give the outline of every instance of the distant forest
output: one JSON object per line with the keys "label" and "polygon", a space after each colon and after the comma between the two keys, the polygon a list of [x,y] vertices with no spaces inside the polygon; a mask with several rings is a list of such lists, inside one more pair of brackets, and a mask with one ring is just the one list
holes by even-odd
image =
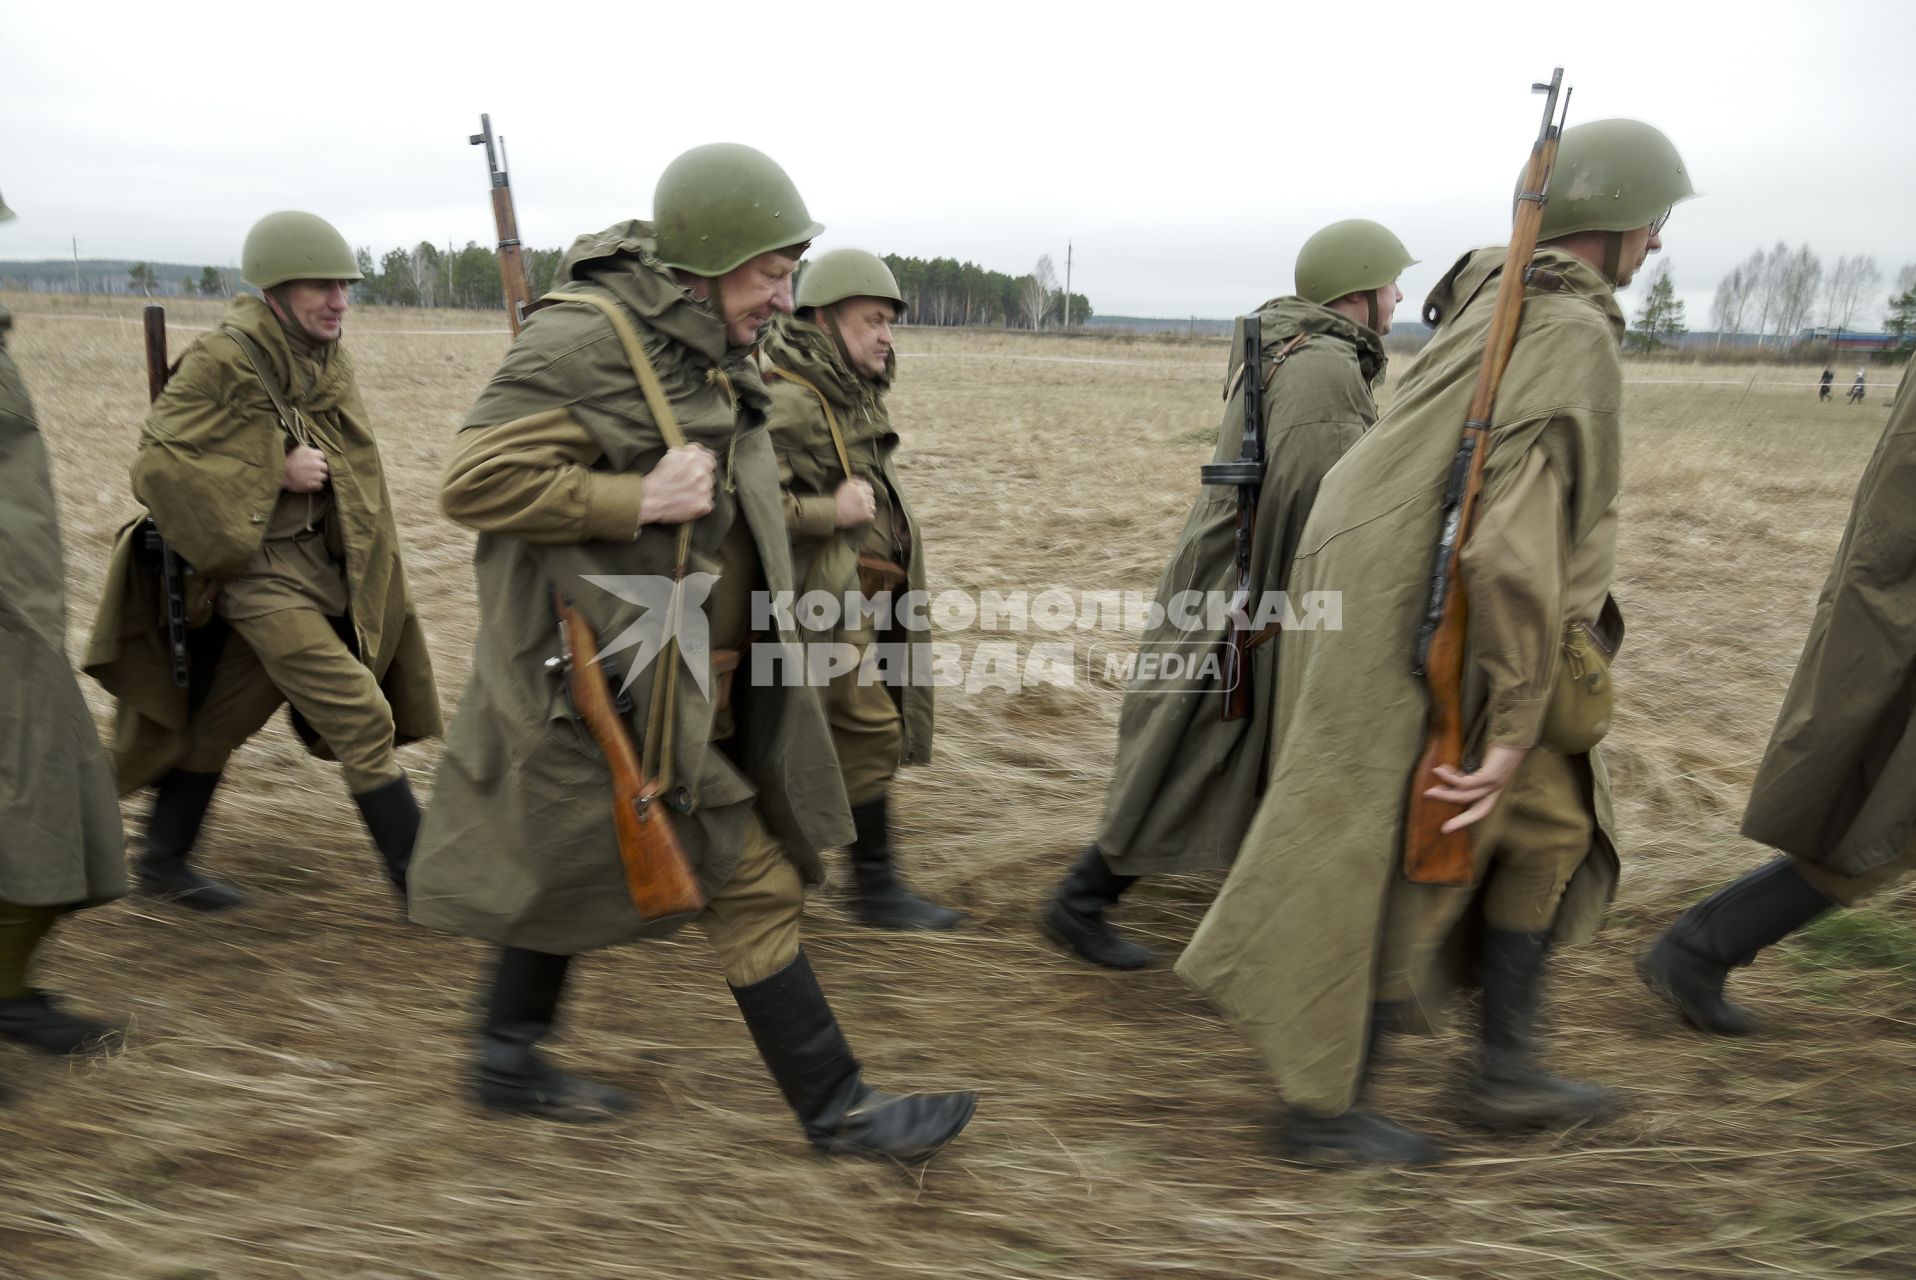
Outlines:
{"label": "distant forest", "polygon": [[[1025,329],[1062,327],[1066,321],[1066,300],[1049,257],[1041,257],[1032,270],[1018,276],[950,258],[925,259],[886,255],[907,302],[909,323],[947,326],[970,325]],[[367,247],[355,251],[364,279],[354,290],[359,304],[503,311],[503,290],[495,251],[472,241],[458,250],[422,242],[410,249],[393,248],[376,259]],[[110,260],[0,263],[0,288],[32,292],[67,292],[164,297],[196,296],[225,297],[242,287],[233,268]],[[525,256],[533,296],[549,291],[563,251],[559,249],[526,249]],[[1069,298],[1069,324],[1080,328],[1095,315],[1088,297],[1075,292]]]}

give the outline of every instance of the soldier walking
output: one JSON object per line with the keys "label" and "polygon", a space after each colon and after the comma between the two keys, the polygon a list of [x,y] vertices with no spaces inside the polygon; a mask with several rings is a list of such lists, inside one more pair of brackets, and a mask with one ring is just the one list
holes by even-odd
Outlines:
{"label": "soldier walking", "polygon": [[[899,441],[885,402],[897,372],[891,332],[906,303],[884,260],[863,250],[840,248],[805,264],[798,282],[795,315],[775,317],[759,349],[771,405],[768,422],[778,463],[798,594],[824,592],[842,604],[848,591],[878,600],[927,589],[924,543],[893,464]],[[855,833],[849,853],[854,879],[854,916],[869,926],[891,930],[951,930],[962,918],[960,912],[932,903],[900,883],[890,827],[889,786],[900,764],[927,764],[932,752],[933,688],[912,678],[908,638],[884,618],[841,618],[838,626],[804,637],[808,644],[849,646],[859,663],[832,676],[823,698]]]}
{"label": "soldier walking", "polygon": [[[1085,848],[1053,892],[1039,922],[1045,935],[1092,964],[1115,969],[1141,969],[1155,958],[1148,949],[1119,935],[1106,916],[1141,876],[1195,872],[1228,865],[1235,856],[1268,775],[1278,647],[1265,641],[1253,649],[1251,713],[1238,721],[1223,718],[1226,694],[1214,670],[1172,677],[1138,671],[1127,689],[1120,715],[1118,751],[1098,840]],[[1251,563],[1252,604],[1285,590],[1296,543],[1325,474],[1377,418],[1372,393],[1386,371],[1382,342],[1402,294],[1395,281],[1414,261],[1394,233],[1374,222],[1353,218],[1321,229],[1306,242],[1295,260],[1295,293],[1259,306],[1264,393],[1264,470]],[[1237,487],[1206,485],[1200,492],[1156,591],[1165,620],[1145,634],[1140,650],[1214,654],[1226,640],[1222,630],[1185,630],[1173,619],[1173,597],[1193,591],[1228,597],[1236,585]],[[1244,432],[1241,341],[1225,374],[1223,416],[1213,461],[1239,458]]]}
{"label": "soldier walking", "polygon": [[[120,1028],[63,1009],[48,993],[27,985],[35,954],[62,915],[118,898],[126,892],[123,833],[113,783],[91,716],[66,658],[63,545],[46,450],[22,376],[5,348],[12,316],[0,306],[0,521],[8,551],[0,560],[0,699],[0,847],[0,1037],[52,1054],[81,1053],[110,1043]],[[0,224],[16,216],[0,199]]]}
{"label": "soldier walking", "polygon": [[1607,659],[1622,631],[1610,596],[1620,465],[1622,313],[1614,295],[1657,249],[1670,206],[1694,194],[1679,155],[1661,132],[1639,122],[1610,119],[1565,130],[1526,287],[1521,330],[1495,402],[1477,526],[1460,553],[1470,606],[1463,707],[1467,757],[1441,766],[1430,797],[1462,808],[1446,828],[1474,830],[1474,885],[1413,884],[1403,869],[1405,787],[1425,742],[1429,692],[1412,672],[1411,653],[1426,605],[1445,492],[1485,346],[1506,247],[1473,250],[1451,267],[1425,304],[1438,329],[1386,412],[1323,481],[1290,575],[1291,591],[1342,590],[1342,629],[1289,631],[1282,637],[1275,759],[1270,783],[1228,882],[1179,962],[1178,972],[1214,1000],[1261,1052],[1287,1105],[1279,1145],[1288,1158],[1312,1164],[1412,1164],[1439,1158],[1433,1142],[1359,1106],[1379,1030],[1430,1024],[1458,977],[1444,961],[1472,955],[1482,998],[1479,1059],[1465,1102],[1472,1121],[1493,1129],[1571,1125],[1603,1115],[1614,1103],[1605,1090],[1552,1076],[1538,1061],[1536,1040],[1547,951],[1593,932],[1614,889],[1618,866],[1597,742],[1608,725]]}
{"label": "soldier walking", "polygon": [[[538,1049],[553,1029],[574,954],[674,931],[685,919],[642,920],[633,906],[614,823],[610,770],[547,665],[555,655],[554,590],[564,593],[605,641],[602,666],[631,699],[622,716],[706,898],[698,917],[765,1063],[816,1148],[915,1161],[930,1157],[966,1125],[976,1102],[971,1092],[890,1096],[868,1085],[799,944],[804,885],[822,877],[818,853],[853,834],[819,695],[800,681],[750,680],[754,593],[792,590],[793,570],[762,381],[751,354],[763,325],[793,307],[790,275],[818,227],[782,168],[750,147],[721,143],[690,150],[667,167],[655,194],[655,221],[627,221],[575,241],[562,260],[552,303],[535,313],[469,416],[443,474],[446,514],[480,533],[474,560],[481,614],[471,680],[451,730],[413,873],[413,919],[500,945],[480,1030],[475,1093],[484,1107],[563,1120],[603,1119],[630,1107],[626,1094],[558,1069]],[[664,644],[621,649],[615,640],[666,609],[643,601],[686,560],[698,572]],[[789,631],[759,640],[789,654],[797,639]]]}
{"label": "soldier walking", "polygon": [[1753,786],[1742,833],[1783,853],[1691,907],[1638,960],[1640,974],[1691,1026],[1716,1035],[1742,1035],[1756,1029],[1753,1017],[1723,997],[1728,974],[1814,919],[1891,886],[1916,867],[1916,608],[1916,380],[1906,366],[1882,439],[1863,476],[1841,544],[1819,600],[1812,628]]}
{"label": "soldier walking", "polygon": [[1859,367],[1852,385],[1848,393],[1847,403],[1852,404],[1860,403],[1864,401],[1866,390],[1866,370]]}
{"label": "soldier walking", "polygon": [[172,679],[159,576],[137,519],[119,537],[84,668],[119,699],[113,757],[122,795],[153,784],[156,793],[135,873],[143,892],[204,911],[242,904],[240,891],[202,875],[191,863],[198,836],[227,759],[285,703],[294,727],[314,755],[337,760],[394,887],[403,897],[419,812],[394,746],[438,734],[441,724],[426,642],[409,597],[381,456],[341,336],[351,282],[361,278],[348,244],[331,225],[311,213],[268,214],[250,230],[242,250],[242,278],[263,293],[233,298],[218,328],[191,344],[147,417],[132,471],[133,490],[170,548],[194,568],[191,674],[186,689]]}

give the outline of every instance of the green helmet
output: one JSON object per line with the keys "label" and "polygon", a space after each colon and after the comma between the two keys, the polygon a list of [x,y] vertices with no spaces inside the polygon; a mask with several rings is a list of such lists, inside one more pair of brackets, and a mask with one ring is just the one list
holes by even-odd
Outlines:
{"label": "green helmet", "polygon": [[0,198],[0,222],[12,220],[15,216],[14,212],[6,206],[3,198]]}
{"label": "green helmet", "polygon": [[1643,122],[1623,118],[1582,123],[1563,132],[1550,182],[1539,237],[1543,241],[1582,231],[1627,231],[1652,224],[1676,203],[1695,195],[1687,169],[1672,143],[1662,132]]}
{"label": "green helmet", "polygon": [[289,281],[307,279],[354,281],[364,279],[349,244],[331,224],[311,213],[282,210],[262,217],[247,234],[242,251],[241,280],[257,288],[267,289]]}
{"label": "green helmet", "polygon": [[794,303],[800,308],[828,306],[852,297],[875,297],[893,301],[900,316],[907,306],[892,272],[881,258],[864,250],[845,248],[831,251],[803,265]]}
{"label": "green helmet", "polygon": [[1312,235],[1299,251],[1294,270],[1296,295],[1323,305],[1349,294],[1380,288],[1395,281],[1405,268],[1416,263],[1397,237],[1381,224],[1366,219],[1350,219],[1331,224]]}
{"label": "green helmet", "polygon": [[784,170],[765,154],[741,144],[717,143],[694,148],[670,162],[655,190],[653,219],[659,259],[664,265],[709,278],[720,276],[763,252],[807,244],[823,231],[823,226],[812,221],[796,188]]}

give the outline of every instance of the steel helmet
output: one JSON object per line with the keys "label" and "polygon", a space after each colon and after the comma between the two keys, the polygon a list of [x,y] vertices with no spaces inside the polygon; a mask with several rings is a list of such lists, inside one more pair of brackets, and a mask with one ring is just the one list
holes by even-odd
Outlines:
{"label": "steel helmet", "polygon": [[1404,269],[1416,263],[1398,238],[1381,224],[1365,219],[1350,219],[1331,224],[1312,235],[1299,251],[1294,270],[1296,295],[1322,305],[1349,294],[1381,288],[1398,279]]}
{"label": "steel helmet", "polygon": [[750,147],[728,142],[695,147],[669,163],[655,190],[653,221],[659,259],[664,265],[709,278],[719,277],[763,252],[807,244],[824,230],[809,214],[791,179],[773,159]]}
{"label": "steel helmet", "polygon": [[845,248],[828,252],[802,266],[794,304],[800,308],[828,306],[852,297],[875,297],[892,301],[902,316],[906,304],[892,271],[880,257],[864,250]]}
{"label": "steel helmet", "polygon": [[280,211],[263,216],[247,234],[242,251],[241,280],[257,288],[267,289],[289,281],[305,279],[352,281],[364,279],[349,244],[331,224],[316,215],[299,211]]}
{"label": "steel helmet", "polygon": [[1645,123],[1627,119],[1609,119],[1574,126],[1563,133],[1550,181],[1539,239],[1548,240],[1582,231],[1627,231],[1651,225],[1676,203],[1696,195],[1687,170],[1673,144],[1661,131]]}

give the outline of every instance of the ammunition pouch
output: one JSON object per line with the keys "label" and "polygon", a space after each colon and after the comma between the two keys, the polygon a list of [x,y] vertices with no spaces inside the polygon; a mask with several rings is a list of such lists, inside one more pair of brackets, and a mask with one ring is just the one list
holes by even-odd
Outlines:
{"label": "ammunition pouch", "polygon": [[861,553],[858,558],[857,571],[861,595],[869,599],[889,592],[895,592],[906,585],[908,578],[907,570],[895,562],[873,554]]}
{"label": "ammunition pouch", "polygon": [[1561,639],[1558,668],[1542,730],[1541,744],[1560,755],[1580,755],[1591,751],[1609,732],[1614,712],[1614,690],[1609,667],[1622,641],[1624,628],[1621,614],[1613,599],[1607,597],[1595,626],[1578,621],[1567,625]]}

